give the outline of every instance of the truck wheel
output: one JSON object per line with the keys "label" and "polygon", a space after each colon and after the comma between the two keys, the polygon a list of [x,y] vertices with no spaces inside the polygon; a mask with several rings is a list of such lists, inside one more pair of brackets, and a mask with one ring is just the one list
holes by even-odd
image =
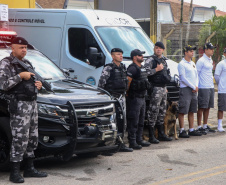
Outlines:
{"label": "truck wheel", "polygon": [[3,171],[8,171],[10,168],[10,151],[11,143],[12,139],[10,126],[9,119],[10,118],[5,117],[1,117],[0,120],[0,170]]}
{"label": "truck wheel", "polygon": [[98,156],[99,155],[101,154],[98,152],[89,152],[91,153],[86,153],[76,154],[78,157],[83,158],[94,158]]}

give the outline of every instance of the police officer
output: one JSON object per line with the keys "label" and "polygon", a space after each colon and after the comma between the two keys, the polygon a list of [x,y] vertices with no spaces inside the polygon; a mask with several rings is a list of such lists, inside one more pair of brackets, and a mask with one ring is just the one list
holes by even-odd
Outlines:
{"label": "police officer", "polygon": [[24,58],[26,54],[28,42],[24,38],[20,37],[13,38],[11,49],[12,47],[12,52],[9,57],[4,58],[0,63],[0,89],[4,91],[7,95],[7,96],[11,97],[9,105],[10,119],[10,123],[12,134],[12,142],[10,155],[10,159],[12,166],[9,180],[15,183],[23,183],[24,181],[23,177],[20,174],[20,164],[23,159],[25,163],[24,177],[45,177],[48,175],[44,172],[40,172],[35,169],[33,163],[34,155],[34,151],[37,147],[38,143],[38,116],[36,99],[37,97],[37,90],[41,89],[42,83],[39,81],[34,82],[32,78],[34,74],[26,71],[22,68],[21,68],[19,64],[15,62],[14,58],[16,58],[23,61],[26,65],[30,65],[32,67],[30,62]]}
{"label": "police officer", "polygon": [[143,54],[146,52],[143,52],[137,49],[136,49],[131,52],[131,58],[133,62],[128,68],[127,71],[127,77],[129,82],[128,85],[127,108],[128,135],[129,143],[130,143],[129,147],[135,149],[140,149],[143,147],[151,146],[149,145],[152,144],[148,142],[143,140],[142,137],[144,124],[145,112],[146,105],[145,101],[145,97],[147,90],[147,89],[150,85],[148,81],[147,76],[146,70],[141,64],[143,61]]}
{"label": "police officer", "polygon": [[[119,48],[113,48],[111,51],[111,55],[113,60],[112,63],[107,64],[103,69],[102,74],[101,74],[98,86],[99,87],[108,91],[113,97],[118,98],[121,102],[122,106],[124,110],[122,111],[126,112],[126,108],[125,95],[128,85],[128,82],[126,74],[126,70],[125,66],[121,63],[123,59],[123,51]],[[120,133],[124,133],[123,127],[124,125],[122,119],[118,118],[117,121],[118,130]],[[127,152],[131,152],[134,150],[131,148],[126,147],[124,142],[120,148],[120,151]]]}
{"label": "police officer", "polygon": [[[158,144],[160,139],[161,142],[162,141],[171,141],[172,139],[166,136],[164,132],[164,119],[166,111],[167,95],[167,93],[166,84],[169,83],[171,78],[169,73],[169,69],[167,69],[167,66],[166,59],[163,55],[163,52],[165,48],[162,42],[156,42],[155,44],[154,51],[154,55],[153,55],[147,59],[146,60],[144,66],[146,69],[148,74],[148,78],[149,82],[153,84],[153,90],[149,93],[150,97],[150,101],[148,113],[149,133],[149,140],[151,143]],[[158,130],[158,140],[155,138],[154,133],[154,128],[155,124]]]}

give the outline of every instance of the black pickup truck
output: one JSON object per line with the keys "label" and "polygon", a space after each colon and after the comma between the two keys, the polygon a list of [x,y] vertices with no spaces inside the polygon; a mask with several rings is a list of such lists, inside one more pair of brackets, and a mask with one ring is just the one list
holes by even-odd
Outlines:
{"label": "black pickup truck", "polygon": [[[111,96],[105,91],[84,83],[75,80],[70,78],[50,60],[32,46],[29,46],[26,57],[32,64],[39,75],[51,84],[53,92],[46,91],[43,87],[39,92],[37,102],[38,102],[39,124],[39,143],[38,148],[35,152],[36,157],[53,155],[59,157],[64,160],[68,160],[74,155],[99,154],[103,152],[117,150],[118,146],[115,144],[117,139],[116,112],[116,107],[120,106],[118,100],[112,100]],[[8,100],[4,92],[5,91],[0,91],[0,170],[6,170],[9,165],[9,156],[11,141],[11,135],[9,119],[8,104]],[[10,54],[11,50],[5,43],[0,43],[0,60]],[[120,109],[118,113],[123,115]]]}

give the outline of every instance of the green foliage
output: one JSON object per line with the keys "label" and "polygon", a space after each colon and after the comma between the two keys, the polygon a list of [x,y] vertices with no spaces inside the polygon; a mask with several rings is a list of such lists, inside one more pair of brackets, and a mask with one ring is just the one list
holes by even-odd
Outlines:
{"label": "green foliage", "polygon": [[212,6],[209,8],[214,8],[212,9],[217,10],[217,7],[216,6]]}
{"label": "green foliage", "polygon": [[205,42],[209,35],[215,31],[217,31],[216,32],[215,36],[211,38],[211,42],[212,44],[217,46],[217,49],[213,57],[213,58],[215,61],[219,61],[222,55],[223,51],[223,50],[226,46],[226,16],[218,16],[220,17],[215,16],[210,20],[206,21],[205,23],[200,30],[199,39],[199,46],[203,46]]}
{"label": "green foliage", "polygon": [[171,49],[172,45],[171,40],[167,40],[167,55],[172,55],[172,47]]}

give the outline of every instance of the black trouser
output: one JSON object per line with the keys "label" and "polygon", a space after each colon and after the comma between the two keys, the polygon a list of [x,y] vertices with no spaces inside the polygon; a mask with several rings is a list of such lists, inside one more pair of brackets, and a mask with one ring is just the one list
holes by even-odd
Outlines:
{"label": "black trouser", "polygon": [[145,98],[141,98],[135,97],[133,98],[127,97],[127,119],[128,137],[130,143],[131,143],[135,141],[140,141],[142,140],[143,128],[144,127],[145,109],[146,105],[145,104]]}

